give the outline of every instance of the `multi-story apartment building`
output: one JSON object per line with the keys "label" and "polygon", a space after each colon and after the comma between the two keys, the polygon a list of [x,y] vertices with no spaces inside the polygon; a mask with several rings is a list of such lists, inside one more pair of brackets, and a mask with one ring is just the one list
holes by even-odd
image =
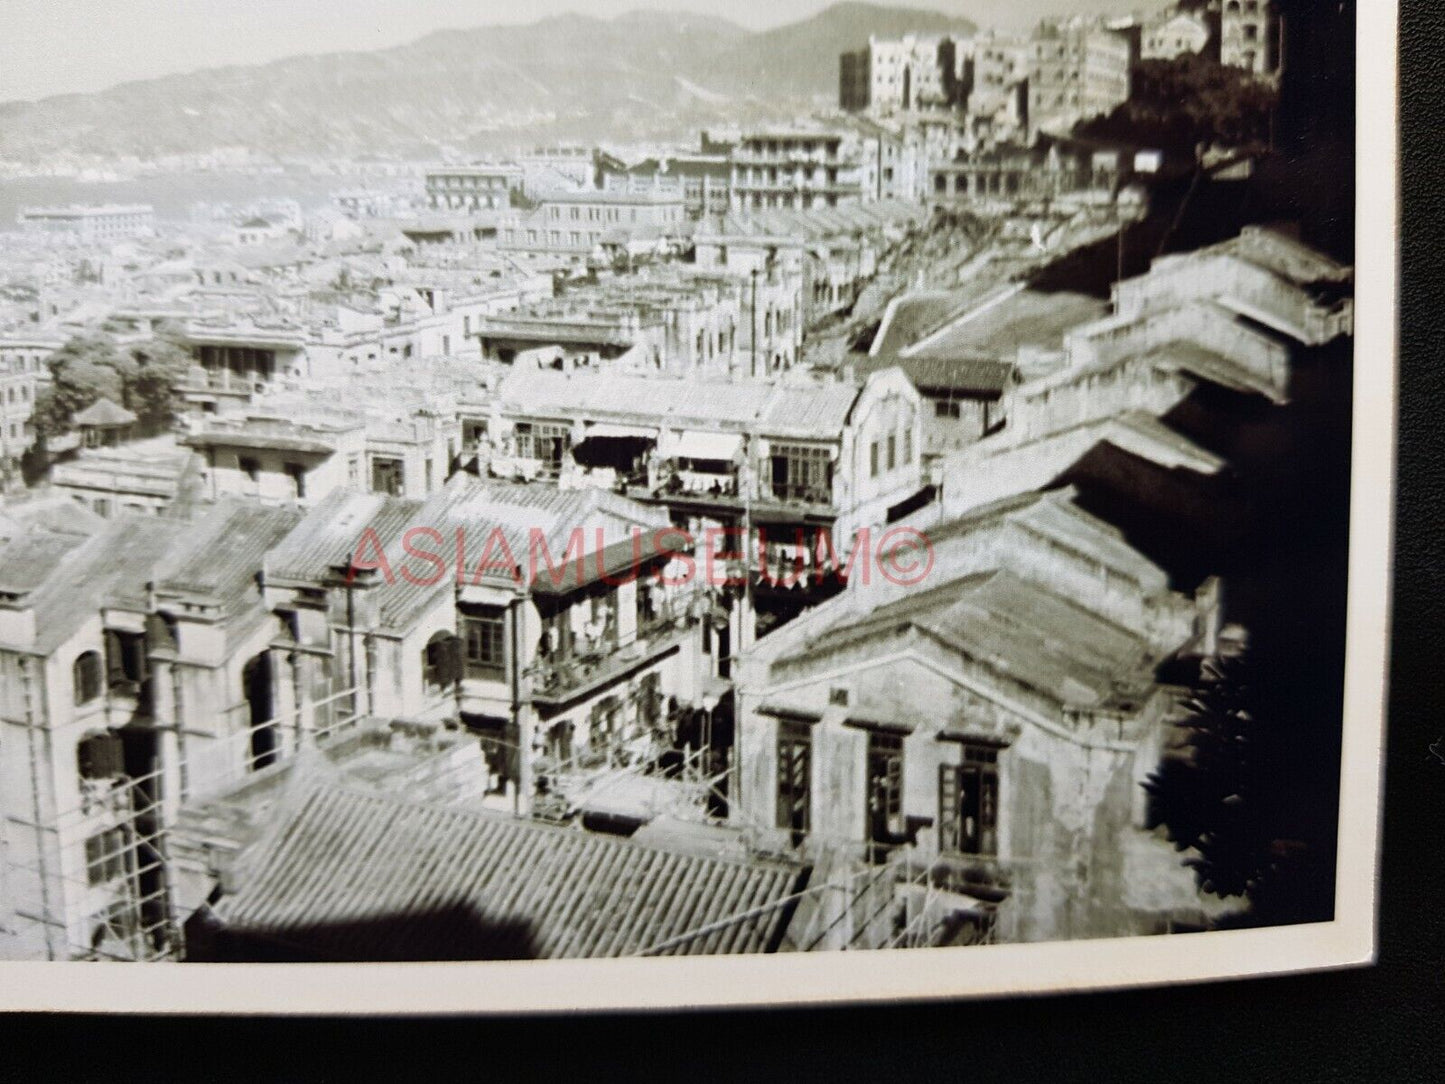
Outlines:
{"label": "multi-story apartment building", "polygon": [[422,271],[413,284],[394,292],[405,300],[364,313],[337,305],[324,317],[308,319],[272,317],[266,319],[215,317],[186,321],[184,334],[197,366],[177,390],[180,401],[195,412],[222,413],[242,407],[273,385],[290,381],[320,381],[341,384],[378,375],[409,359],[475,354],[475,331],[483,318],[550,295],[553,288],[549,275],[509,276],[490,288],[459,283],[454,289],[443,275],[432,276]]}
{"label": "multi-story apartment building", "polygon": [[1040,23],[1029,39],[1028,94],[1028,120],[1030,129],[1035,130],[1046,123],[1066,128],[1082,115],[1084,104],[1083,74],[1089,29],[1082,21]]}
{"label": "multi-story apartment building", "polygon": [[64,343],[64,338],[47,335],[31,336],[8,334],[0,337],[0,488],[4,483],[4,477],[12,476],[20,457],[33,443],[34,433],[31,421],[36,398],[51,379],[45,360]]}
{"label": "multi-story apartment building", "polygon": [[1279,67],[1278,20],[1271,0],[1224,0],[1220,15],[1220,62],[1226,66],[1239,68],[1259,76],[1272,75]]}
{"label": "multi-story apartment building", "polygon": [[[527,814],[565,792],[568,780],[603,766],[648,763],[675,744],[675,726],[716,700],[720,617],[700,580],[662,573],[690,554],[690,545],[659,513],[612,494],[493,484],[462,476],[426,501],[337,490],[312,512],[225,500],[197,519],[123,515],[89,535],[30,527],[4,542],[0,588],[0,873],[6,958],[157,959],[178,954],[180,919],[200,905],[223,856],[184,846],[189,837],[211,838],[208,803],[237,792],[263,800],[306,746],[384,763],[385,772],[427,794],[440,787],[503,812]],[[431,576],[416,560],[428,537],[444,537],[445,573]],[[399,743],[443,752],[425,773],[407,773],[420,759],[385,751]]]}
{"label": "multi-story apartment building", "polygon": [[[1176,745],[1177,679],[1219,650],[1230,591],[1215,561],[1245,540],[1232,492],[1242,470],[1273,468],[1301,414],[1319,406],[1325,365],[1337,380],[1350,364],[1351,271],[1278,234],[1254,228],[1218,246],[1157,260],[1149,273],[1119,284],[1114,314],[1065,332],[1063,357],[1054,371],[1002,390],[1008,424],[948,458],[943,473],[942,521],[927,521],[931,560],[926,588],[890,580],[860,581],[744,651],[735,672],[739,781],[731,813],[781,853],[801,854],[846,876],[873,867],[902,913],[923,925],[971,931],[967,939],[1042,940],[1200,928],[1221,906],[1203,896],[1156,826],[1144,784]],[[825,938],[835,916],[821,908],[813,924]]]}
{"label": "multi-story apartment building", "polygon": [[533,256],[558,258],[572,264],[582,264],[595,255],[601,258],[604,242],[617,241],[625,245],[629,235],[645,233],[657,238],[682,237],[687,219],[685,200],[682,192],[595,190],[552,194],[542,197],[534,210],[505,212],[498,224],[498,249]]}
{"label": "multi-story apartment building", "polygon": [[877,136],[862,135],[856,128],[772,128],[746,133],[733,152],[731,186],[733,211],[785,208],[804,210],[878,199],[880,144]]}
{"label": "multi-story apartment building", "polygon": [[1044,137],[1031,146],[1000,144],[930,166],[930,190],[934,201],[980,203],[1049,198],[1095,192],[1106,198],[1111,196],[1123,175],[1124,164],[1118,151],[1098,151],[1061,140]]}
{"label": "multi-story apartment building", "polygon": [[1028,121],[1028,77],[1029,47],[1025,39],[994,34],[977,38],[973,43],[972,77],[967,98],[966,125],[969,146],[992,139],[1016,137],[1026,132]]}
{"label": "multi-story apartment building", "polygon": [[4,816],[4,928],[20,958],[152,959],[174,950],[177,937],[160,834],[181,803],[204,788],[212,776],[235,779],[260,766],[244,736],[252,718],[247,695],[257,687],[255,658],[264,656],[275,634],[264,613],[256,577],[264,552],[296,524],[296,512],[227,502],[191,522],[166,517],[123,515],[89,537],[36,529],[10,540],[0,561],[6,571],[0,593],[0,803]]}
{"label": "multi-story apartment building", "polygon": [[1114,30],[1088,20],[1074,19],[1063,22],[1045,21],[1036,28],[1029,39],[1027,124],[1032,132],[1044,128],[1066,130],[1079,120],[1106,113],[1129,98],[1132,73],[1139,52],[1137,28]]}
{"label": "multi-story apartment building", "polygon": [[839,64],[839,105],[842,110],[852,113],[861,112],[868,109],[871,101],[871,67],[869,50],[865,48],[840,53]]}
{"label": "multi-story apartment building", "polygon": [[[953,943],[1157,933],[1176,923],[1201,924],[1209,908],[1169,843],[1152,834],[1143,782],[1158,765],[1179,693],[1154,677],[1158,663],[1177,655],[1210,650],[1211,604],[1171,590],[1168,573],[1122,542],[1116,529],[1079,507],[1068,489],[1018,498],[931,529],[928,583],[850,580],[847,590],[752,645],[737,667],[739,789],[730,813],[773,853],[801,854],[841,878],[869,869],[880,892],[863,914],[903,915],[922,926],[950,930]],[[838,942],[885,943],[890,934],[851,927]],[[825,909],[813,922],[824,940],[837,922]]]}
{"label": "multi-story apartment building", "polygon": [[1141,59],[1171,60],[1184,55],[1198,55],[1205,52],[1214,36],[1208,17],[1202,13],[1173,10],[1166,12],[1144,26],[1141,44]]}
{"label": "multi-story apartment building", "polygon": [[566,370],[583,369],[722,377],[763,376],[791,368],[799,358],[803,329],[803,281],[798,269],[779,264],[754,274],[664,264],[616,281],[570,289],[562,296],[480,321],[477,332],[483,360],[521,368]]}
{"label": "multi-story apartment building", "polygon": [[441,167],[427,171],[425,181],[427,201],[431,209],[445,211],[473,211],[502,209],[512,205],[512,193],[520,192],[523,186],[524,173],[521,167],[513,164],[487,164],[479,165]]}
{"label": "multi-story apartment building", "polygon": [[[921,399],[900,370],[879,371],[860,383],[719,382],[602,376],[593,374],[515,373],[498,388],[491,471],[551,474],[564,486],[615,488],[642,502],[667,508],[673,520],[700,535],[710,527],[725,528],[738,537],[749,532],[758,610],[785,618],[823,591],[866,529],[890,523],[923,492]],[[744,543],[735,536],[729,549],[742,561]]]}
{"label": "multi-story apartment building", "polygon": [[1140,28],[1131,25],[1118,29],[1103,27],[1094,29],[1086,36],[1083,69],[1083,96],[1081,102],[1082,119],[1107,114],[1128,100],[1132,91],[1133,70],[1139,58]]}
{"label": "multi-story apartment building", "polygon": [[22,207],[16,219],[25,231],[73,241],[83,244],[102,244],[148,236],[154,232],[155,219],[154,208],[150,205],[72,205],[61,207]]}
{"label": "multi-story apartment building", "polygon": [[264,558],[265,599],[281,630],[272,657],[273,718],[309,713],[351,689],[368,716],[460,725],[480,740],[487,762],[476,796],[502,810],[527,814],[541,796],[583,765],[636,763],[669,746],[673,707],[699,702],[702,683],[715,672],[715,647],[708,649],[692,595],[705,588],[698,577],[660,574],[691,547],[665,516],[616,494],[481,482],[463,474],[425,501],[336,491]]}
{"label": "multi-story apartment building", "polygon": [[605,173],[623,168],[624,163],[599,148],[574,145],[564,145],[552,147],[543,147],[515,156],[515,162],[523,169],[525,194],[533,200],[558,192],[594,189],[601,185]]}
{"label": "multi-story apartment building", "polygon": [[608,190],[635,192],[656,192],[682,196],[689,218],[700,219],[707,215],[725,213],[730,205],[731,167],[727,155],[678,154],[647,158],[629,167],[623,172],[608,172],[603,185]]}
{"label": "multi-story apartment building", "polygon": [[74,458],[52,465],[49,478],[51,488],[104,518],[128,512],[160,514],[201,496],[201,460],[192,450],[178,445],[172,436],[167,435],[113,446],[80,448]]}
{"label": "multi-story apartment building", "polygon": [[307,406],[280,398],[244,413],[201,419],[179,441],[185,447],[194,449],[204,457],[200,488],[211,500],[230,495],[268,503],[313,506],[340,488],[420,499],[442,487],[461,447],[460,427],[455,409],[400,406],[394,410],[329,410],[314,404]]}
{"label": "multi-story apartment building", "polygon": [[840,107],[849,112],[867,111],[882,115],[897,112],[955,105],[960,89],[960,64],[963,52],[955,39],[946,35],[910,35],[897,39],[881,39],[871,35],[867,47],[840,56]]}

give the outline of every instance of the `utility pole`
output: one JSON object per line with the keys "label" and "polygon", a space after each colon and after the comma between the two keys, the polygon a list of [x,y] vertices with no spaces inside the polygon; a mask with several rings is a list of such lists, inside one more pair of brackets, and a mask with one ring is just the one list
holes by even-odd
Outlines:
{"label": "utility pole", "polygon": [[1124,276],[1124,247],[1125,235],[1128,225],[1127,220],[1121,219],[1117,239],[1116,272],[1114,295],[1114,315],[1118,314],[1120,305],[1119,286]]}
{"label": "utility pole", "polygon": [[751,271],[751,371],[749,376],[756,378],[758,374],[758,333],[757,310],[757,289],[759,269],[755,267]]}

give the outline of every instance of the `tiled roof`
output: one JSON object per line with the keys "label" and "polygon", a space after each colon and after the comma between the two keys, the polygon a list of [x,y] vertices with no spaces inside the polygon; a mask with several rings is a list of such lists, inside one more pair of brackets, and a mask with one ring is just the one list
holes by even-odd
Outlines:
{"label": "tiled roof", "polygon": [[1049,293],[1024,289],[985,308],[981,305],[973,310],[977,315],[957,314],[968,317],[950,326],[943,322],[933,330],[926,344],[920,346],[917,352],[926,354],[1013,357],[1021,347],[1031,346],[1049,350],[1060,349],[1068,332],[1105,314],[1108,308],[1107,302],[1078,293]]}
{"label": "tiled roof", "polygon": [[157,591],[201,595],[218,603],[228,618],[240,616],[260,597],[256,579],[268,550],[291,530],[301,518],[301,512],[295,508],[266,506],[236,499],[224,501],[186,529],[179,542],[154,571]]}
{"label": "tiled roof", "polygon": [[106,521],[85,505],[58,491],[39,496],[27,495],[26,499],[11,501],[0,507],[0,540],[17,536],[30,529],[79,536],[88,536],[103,528]]}
{"label": "tiled roof", "polygon": [[956,538],[964,538],[993,522],[1010,522],[1021,527],[1031,535],[1061,548],[1075,551],[1148,589],[1157,590],[1167,586],[1167,575],[1128,543],[1120,529],[1080,507],[1076,502],[1078,491],[1073,485],[1057,489],[1027,492],[972,509],[962,516],[934,526],[929,532],[941,565],[947,561],[946,551]]}
{"label": "tiled roof", "polygon": [[639,205],[658,205],[662,206],[683,203],[682,193],[675,194],[655,191],[633,192],[618,190],[583,190],[551,192],[539,197],[537,202],[541,205],[552,203],[563,203]]}
{"label": "tiled roof", "polygon": [[137,421],[137,416],[132,412],[118,405],[106,398],[101,398],[83,410],[75,414],[72,420],[75,426],[119,426],[132,424]]}
{"label": "tiled roof", "polygon": [[1208,382],[1233,391],[1260,394],[1276,402],[1284,402],[1287,391],[1284,369],[1274,378],[1258,373],[1230,356],[1195,343],[1183,340],[1175,340],[1150,350],[1146,356],[1160,369],[1172,372],[1181,372],[1196,379]]}
{"label": "tiled roof", "polygon": [[[642,530],[645,539],[670,523],[666,513],[643,506],[619,495],[596,489],[561,491],[551,486],[485,482],[460,474],[425,502],[338,490],[326,496],[266,558],[267,579],[307,582],[322,580],[332,568],[349,567],[353,560],[381,564],[374,542],[379,543],[391,576],[381,569],[374,587],[383,628],[406,630],[440,594],[453,592],[460,562],[470,583],[485,562],[483,578],[507,587],[517,580],[500,567],[509,555],[516,560],[523,582],[533,571],[533,544],[540,590],[551,586],[538,539],[543,539],[560,576],[563,556],[575,531],[581,531],[589,576],[596,571],[595,553],[599,536],[605,548],[621,543],[630,555],[633,530]],[[412,535],[412,549],[436,554],[445,564],[439,573],[434,562],[407,553],[402,544],[408,532],[420,528],[429,533]],[[455,539],[460,531],[464,542],[459,560]],[[568,565],[575,577],[576,561]]]}
{"label": "tiled roof", "polygon": [[787,208],[739,211],[727,214],[715,228],[711,226],[699,230],[699,234],[712,236],[799,238],[808,241],[817,241],[877,230],[887,225],[919,218],[925,213],[920,206],[905,204],[900,201],[882,201],[875,203],[852,203],[832,208],[816,208],[804,211]]}
{"label": "tiled roof", "polygon": [[901,368],[921,392],[942,391],[983,398],[998,398],[1016,379],[1016,368],[1012,363],[991,359],[928,354],[908,356],[880,356],[857,359],[856,364],[858,373],[865,374],[895,366]]}
{"label": "tiled roof", "polygon": [[895,643],[900,633],[912,628],[994,672],[998,677],[1030,687],[1065,707],[1089,707],[1107,704],[1118,692],[1146,686],[1151,674],[1150,656],[1142,637],[1041,586],[1023,580],[1004,570],[973,574],[885,604],[827,627],[795,651],[774,660],[784,666],[826,655],[846,645],[880,638]]}
{"label": "tiled roof", "polygon": [[517,371],[504,380],[497,392],[504,409],[518,414],[578,418],[594,421],[630,421],[658,426],[730,431],[756,430],[762,435],[803,435],[834,438],[840,434],[860,390],[854,383],[838,382],[806,387],[754,382],[701,382],[683,379]]}
{"label": "tiled roof", "polygon": [[84,620],[110,604],[144,611],[147,605],[146,584],[152,579],[155,566],[164,558],[186,523],[159,517],[126,514],[110,522],[106,528],[69,552],[51,571],[44,583],[26,602],[38,613],[35,649],[45,655],[69,638]]}
{"label": "tiled roof", "polygon": [[[237,894],[220,901],[215,910],[231,938],[292,946],[310,958],[328,960],[488,959],[610,957],[638,954],[758,953],[775,950],[791,917],[786,900],[800,888],[808,870],[794,865],[687,853],[460,807],[415,804],[329,785],[318,785],[302,798],[244,862],[248,871]],[[713,929],[702,937],[681,937],[704,927]]]}
{"label": "tiled roof", "polygon": [[56,568],[68,553],[84,542],[84,536],[63,534],[40,530],[18,534],[0,547],[0,592],[26,593],[41,585]]}
{"label": "tiled roof", "polygon": [[1247,226],[1236,236],[1202,252],[1227,252],[1274,273],[1297,285],[1304,286],[1323,281],[1345,282],[1352,278],[1352,269],[1331,260],[1325,255],[1282,233],[1260,226]]}

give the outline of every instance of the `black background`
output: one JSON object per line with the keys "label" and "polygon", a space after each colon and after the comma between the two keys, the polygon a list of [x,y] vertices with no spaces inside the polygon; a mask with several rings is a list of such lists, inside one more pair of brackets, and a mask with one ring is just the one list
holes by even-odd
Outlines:
{"label": "black background", "polygon": [[[1440,529],[1445,470],[1445,300],[1440,266],[1445,257],[1445,6],[1434,0],[1401,0],[1402,160],[1400,418],[1392,666],[1378,966],[1368,969],[1090,995],[837,1009],[583,1017],[403,1020],[10,1017],[0,1021],[0,1081],[426,1080],[439,1078],[848,1079],[1029,1079],[1060,1080],[1252,1079],[1397,1080],[1445,1076],[1445,950],[1445,765],[1429,748],[1445,734],[1440,662],[1445,630],[1445,552]],[[1362,0],[1360,18],[1370,19],[1374,0]],[[1359,365],[1384,364],[1361,351]],[[1389,169],[1388,163],[1365,162],[1361,169]]]}

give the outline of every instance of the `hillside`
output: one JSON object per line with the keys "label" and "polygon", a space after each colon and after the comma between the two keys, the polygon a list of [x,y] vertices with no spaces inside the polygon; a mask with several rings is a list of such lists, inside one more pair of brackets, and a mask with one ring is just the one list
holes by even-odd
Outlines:
{"label": "hillside", "polygon": [[0,157],[35,160],[57,153],[160,155],[239,145],[263,152],[349,155],[365,153],[427,154],[445,146],[475,151],[522,141],[584,137],[621,139],[692,134],[701,126],[781,115],[836,95],[838,53],[864,44],[870,33],[892,37],[909,31],[972,33],[973,23],[933,12],[842,2],[802,22],[755,33],[717,17],[635,12],[608,21],[572,13],[521,26],[501,26],[434,33],[404,46],[371,52],[300,56],[257,66],[218,68],[122,85],[97,93],[0,104]]}

